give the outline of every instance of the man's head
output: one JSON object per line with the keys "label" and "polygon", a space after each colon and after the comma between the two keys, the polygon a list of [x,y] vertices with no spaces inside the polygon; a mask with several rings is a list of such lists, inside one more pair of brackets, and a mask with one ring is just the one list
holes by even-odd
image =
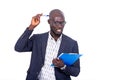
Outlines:
{"label": "man's head", "polygon": [[58,9],[56,9],[52,10],[49,14],[49,18],[48,22],[50,25],[50,32],[52,36],[58,36],[58,37],[62,34],[64,26],[66,22],[65,23],[65,18],[63,12],[62,11]]}

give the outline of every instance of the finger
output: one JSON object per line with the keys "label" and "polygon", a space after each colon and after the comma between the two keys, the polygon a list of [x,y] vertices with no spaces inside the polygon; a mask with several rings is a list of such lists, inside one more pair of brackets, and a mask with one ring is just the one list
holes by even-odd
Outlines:
{"label": "finger", "polygon": [[57,66],[59,62],[58,61],[56,58],[52,60],[52,63],[56,66]]}
{"label": "finger", "polygon": [[56,63],[56,59],[53,59],[52,62],[53,64]]}
{"label": "finger", "polygon": [[40,21],[40,17],[44,14],[40,13],[42,14],[37,14],[35,17],[36,20],[39,21]]}
{"label": "finger", "polygon": [[37,14],[36,16],[40,18],[43,14],[42,12],[41,14]]}

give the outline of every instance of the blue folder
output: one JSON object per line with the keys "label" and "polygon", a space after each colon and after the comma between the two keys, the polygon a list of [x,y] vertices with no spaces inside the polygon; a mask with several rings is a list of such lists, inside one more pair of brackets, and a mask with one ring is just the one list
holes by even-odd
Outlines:
{"label": "blue folder", "polygon": [[60,58],[64,63],[65,64],[68,66],[72,65],[73,64],[78,60],[80,56],[83,56],[81,54],[75,53],[62,53],[58,56],[59,60]]}
{"label": "blue folder", "polygon": [[[76,62],[80,57],[81,55],[82,57],[82,54],[74,53],[61,53],[58,57],[58,59],[61,59],[64,63],[65,65],[70,66]],[[55,66],[53,64],[50,66]]]}

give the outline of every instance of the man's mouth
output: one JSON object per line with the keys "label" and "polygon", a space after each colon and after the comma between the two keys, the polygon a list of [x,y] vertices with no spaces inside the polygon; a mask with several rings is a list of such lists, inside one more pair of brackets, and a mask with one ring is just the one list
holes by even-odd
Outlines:
{"label": "man's mouth", "polygon": [[61,29],[57,29],[57,32],[62,32],[62,30]]}

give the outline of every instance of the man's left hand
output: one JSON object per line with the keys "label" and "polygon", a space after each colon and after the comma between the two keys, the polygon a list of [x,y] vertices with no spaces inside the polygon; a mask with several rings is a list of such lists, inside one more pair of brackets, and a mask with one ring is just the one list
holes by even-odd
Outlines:
{"label": "man's left hand", "polygon": [[56,68],[57,67],[60,68],[64,66],[64,65],[63,61],[57,58],[56,58],[52,60],[52,62]]}

